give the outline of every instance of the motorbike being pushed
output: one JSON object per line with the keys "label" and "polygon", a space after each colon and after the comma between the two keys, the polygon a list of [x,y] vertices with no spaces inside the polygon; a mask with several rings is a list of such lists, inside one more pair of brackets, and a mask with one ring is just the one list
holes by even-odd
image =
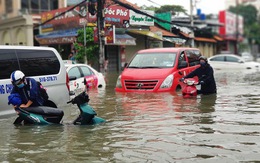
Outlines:
{"label": "motorbike being pushed", "polygon": [[199,84],[198,80],[197,80],[193,78],[187,78],[182,81],[184,84],[184,86],[182,88],[182,94],[184,98],[195,97],[197,96],[197,87],[195,86]]}
{"label": "motorbike being pushed", "polygon": [[[16,107],[15,110],[17,112],[18,116],[15,121],[14,124],[33,124],[40,125],[57,124],[61,124],[61,121],[63,117],[64,113],[62,109],[45,106],[38,106],[36,107],[31,107],[23,109],[19,107]],[[105,119],[96,116],[97,114],[93,108],[88,104],[89,100],[89,98],[88,94],[84,91],[71,100],[66,103],[70,103],[75,104],[77,105],[79,110],[80,110],[80,114],[73,122],[74,125],[94,125],[102,123],[106,122],[105,121]]]}

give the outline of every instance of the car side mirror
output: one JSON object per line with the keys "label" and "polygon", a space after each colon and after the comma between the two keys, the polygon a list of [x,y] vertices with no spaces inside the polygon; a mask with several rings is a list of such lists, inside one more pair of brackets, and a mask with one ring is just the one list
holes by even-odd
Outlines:
{"label": "car side mirror", "polygon": [[69,79],[69,81],[76,80],[77,79],[76,76],[70,76]]}
{"label": "car side mirror", "polygon": [[86,87],[87,83],[87,82],[85,77],[83,82]]}
{"label": "car side mirror", "polygon": [[188,66],[188,65],[187,61],[181,61],[178,66],[178,69],[184,68]]}
{"label": "car side mirror", "polygon": [[122,68],[123,71],[127,66],[129,64],[126,62]]}
{"label": "car side mirror", "polygon": [[244,63],[244,61],[240,60],[239,59],[238,63]]}

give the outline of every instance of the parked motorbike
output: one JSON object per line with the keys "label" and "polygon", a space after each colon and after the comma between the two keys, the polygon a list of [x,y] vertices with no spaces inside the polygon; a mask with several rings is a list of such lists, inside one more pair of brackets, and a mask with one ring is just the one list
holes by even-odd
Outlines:
{"label": "parked motorbike", "polygon": [[197,96],[197,90],[196,85],[200,84],[199,83],[198,80],[197,80],[193,78],[186,78],[186,80],[185,78],[183,82],[184,84],[184,85],[182,89],[182,94],[184,98],[195,97]]}
{"label": "parked motorbike", "polygon": [[[61,124],[61,121],[63,117],[64,113],[62,109],[45,106],[39,106],[35,107],[31,107],[24,109],[19,108],[19,107],[15,108],[16,113],[17,112],[18,116],[14,123],[15,124],[35,124],[39,125],[56,124]],[[66,103],[70,103],[75,104],[77,105],[79,110],[80,110],[80,114],[73,122],[74,125],[94,125],[102,123],[106,122],[105,121],[105,119],[96,116],[97,114],[93,108],[88,104],[89,100],[89,98],[88,94],[84,91],[71,100]]]}

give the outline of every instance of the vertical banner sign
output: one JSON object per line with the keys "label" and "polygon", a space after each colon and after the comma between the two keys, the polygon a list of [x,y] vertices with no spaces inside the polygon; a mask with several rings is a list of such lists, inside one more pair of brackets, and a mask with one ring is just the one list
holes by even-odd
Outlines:
{"label": "vertical banner sign", "polygon": [[106,45],[107,43],[110,44],[114,44],[115,42],[115,26],[114,25],[112,26],[105,27],[105,33],[106,41]]}
{"label": "vertical banner sign", "polygon": [[[112,44],[116,43],[115,42],[115,26],[113,25],[114,26],[109,26],[104,28],[105,32],[105,43]],[[98,28],[96,27],[94,27],[94,42],[97,43],[98,43]]]}
{"label": "vertical banner sign", "polygon": [[96,27],[94,27],[94,43],[98,43],[98,28]]}

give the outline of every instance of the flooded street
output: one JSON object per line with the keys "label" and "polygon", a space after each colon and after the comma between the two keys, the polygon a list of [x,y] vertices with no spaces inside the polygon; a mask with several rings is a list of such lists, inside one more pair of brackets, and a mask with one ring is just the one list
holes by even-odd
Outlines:
{"label": "flooded street", "polygon": [[41,126],[15,126],[12,124],[16,116],[5,117],[0,119],[0,159],[2,163],[11,162],[117,162],[128,162],[158,162],[162,163],[167,162],[226,162],[230,163],[235,162],[260,162],[260,72],[254,72],[246,73],[242,72],[226,73],[216,71],[215,75],[218,91],[217,95],[199,96],[195,98],[184,99],[180,93],[115,93],[114,88],[118,74],[111,74],[107,75],[107,86],[106,90],[94,91],[90,91],[90,105],[94,107],[99,117],[106,118],[107,124],[96,126],[75,126],[70,124],[78,114],[76,106],[69,106],[64,109],[63,125]]}

